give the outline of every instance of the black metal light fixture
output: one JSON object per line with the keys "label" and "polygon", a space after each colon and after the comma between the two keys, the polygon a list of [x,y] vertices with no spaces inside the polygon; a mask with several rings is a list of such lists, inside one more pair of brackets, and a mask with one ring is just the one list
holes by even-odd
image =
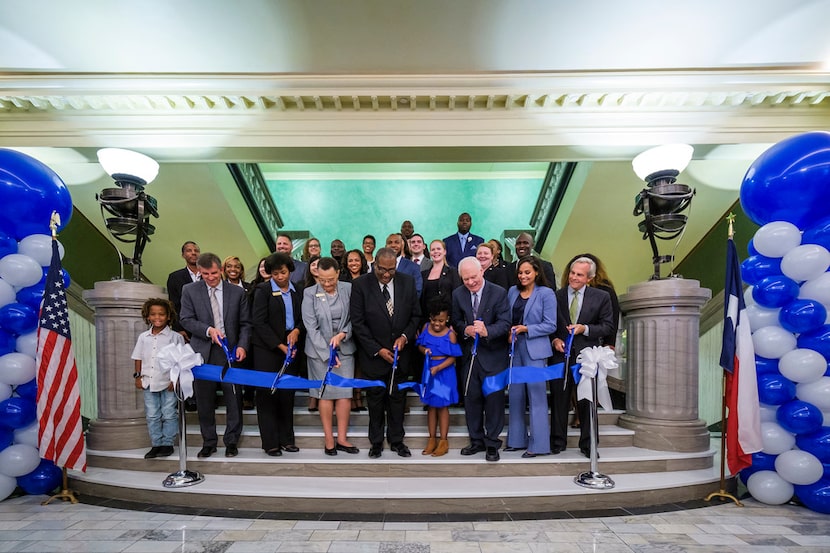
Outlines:
{"label": "black metal light fixture", "polygon": [[[650,280],[660,280],[660,264],[674,262],[674,255],[659,255],[656,239],[670,240],[681,236],[687,223],[687,216],[680,213],[690,206],[695,190],[687,185],[676,183],[677,177],[687,166],[691,160],[694,147],[684,144],[670,144],[653,148],[638,155],[632,162],[634,172],[648,185],[637,195],[633,215],[645,217],[638,224],[638,228],[643,234],[643,240],[648,239],[652,247],[654,272]],[[667,277],[676,277],[672,270]]]}
{"label": "black metal light fixture", "polygon": [[104,148],[97,152],[99,162],[107,173],[114,179],[117,188],[106,188],[96,195],[107,229],[114,238],[121,242],[135,244],[132,258],[122,257],[122,263],[132,265],[134,280],[138,281],[141,277],[141,256],[150,236],[155,233],[155,228],[150,222],[150,217],[159,217],[156,199],[145,193],[144,187],[154,180],[158,174],[159,164],[148,156],[133,151],[116,148]]}

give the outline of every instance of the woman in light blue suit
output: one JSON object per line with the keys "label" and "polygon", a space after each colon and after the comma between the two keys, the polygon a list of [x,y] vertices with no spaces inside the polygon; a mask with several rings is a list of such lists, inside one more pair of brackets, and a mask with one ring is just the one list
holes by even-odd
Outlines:
{"label": "woman in light blue suit", "polygon": [[[305,289],[302,307],[302,316],[307,332],[305,345],[310,379],[323,380],[328,367],[331,347],[335,348],[339,364],[332,371],[345,378],[354,378],[354,356],[356,349],[352,334],[349,308],[350,304],[351,284],[338,281],[339,266],[334,258],[324,257],[319,260],[317,283]],[[320,398],[320,388],[309,390],[310,396],[319,398],[318,406],[325,437],[324,453],[333,456],[339,451],[356,455],[360,450],[349,442],[347,435],[351,405],[352,389],[328,385]],[[336,442],[333,434],[332,416],[336,412],[338,429]]]}
{"label": "woman in light blue suit", "polygon": [[[556,329],[556,298],[553,290],[548,287],[539,261],[530,255],[519,260],[517,267],[517,283],[508,290],[508,301],[511,307],[512,325],[511,331],[515,331],[516,341],[514,348],[513,367],[547,367],[547,360],[552,354],[550,336]],[[527,458],[550,454],[550,427],[546,391],[547,385],[546,381],[523,384],[511,384],[509,391],[509,425],[506,451],[528,450],[521,456]],[[529,403],[529,435],[524,411]]]}

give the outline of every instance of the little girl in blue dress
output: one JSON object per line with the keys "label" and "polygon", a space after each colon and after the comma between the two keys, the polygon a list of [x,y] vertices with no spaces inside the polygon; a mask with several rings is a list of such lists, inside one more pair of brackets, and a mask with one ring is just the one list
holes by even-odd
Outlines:
{"label": "little girl in blue dress", "polygon": [[[448,326],[451,308],[443,298],[436,298],[428,303],[427,307],[429,322],[425,325],[417,339],[418,349],[426,356],[421,382],[422,388],[422,402],[428,406],[428,420],[429,438],[426,448],[422,451],[422,455],[442,456],[448,452],[449,406],[458,402],[458,395],[455,365],[455,359],[463,354],[457,342],[455,332]],[[440,427],[440,439],[436,440],[436,426]]]}

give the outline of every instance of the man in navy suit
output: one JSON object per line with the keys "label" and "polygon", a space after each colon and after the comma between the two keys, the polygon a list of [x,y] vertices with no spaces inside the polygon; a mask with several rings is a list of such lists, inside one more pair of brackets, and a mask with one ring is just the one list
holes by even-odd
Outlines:
{"label": "man in navy suit", "polygon": [[[596,275],[596,265],[590,258],[580,257],[573,261],[568,269],[568,287],[556,290],[557,308],[557,327],[552,343],[554,351],[553,363],[564,362],[565,341],[572,330],[574,337],[570,353],[570,367],[574,364],[577,356],[583,348],[601,345],[601,338],[610,334],[614,326],[613,312],[610,296],[606,291],[587,286],[588,282]],[[551,409],[551,450],[555,455],[565,450],[567,445],[567,425],[573,379],[569,371],[565,376],[567,385],[560,379],[551,380],[550,386],[553,405]],[[586,457],[590,457],[590,428],[588,423],[590,404],[589,400],[580,400],[577,406],[579,417],[582,422],[579,443],[580,450]]]}
{"label": "man in navy suit", "polygon": [[459,215],[457,222],[458,232],[445,238],[444,242],[446,246],[446,258],[448,263],[454,267],[458,267],[461,260],[466,257],[475,257],[478,245],[484,242],[484,239],[480,236],[475,235],[470,232],[472,221],[469,213],[465,212]]}
{"label": "man in navy suit", "polygon": [[393,233],[388,236],[386,240],[386,248],[391,249],[396,253],[396,269],[397,273],[408,275],[413,278],[418,296],[420,296],[422,289],[422,276],[418,265],[403,256],[404,242],[403,236],[398,233]]}
{"label": "man in navy suit", "polygon": [[[228,366],[228,360],[220,344],[224,337],[238,361],[243,361],[247,355],[251,333],[248,302],[244,290],[240,287],[223,282],[220,258],[210,252],[199,256],[197,263],[202,279],[185,286],[182,291],[182,311],[181,318],[183,327],[192,334],[190,344],[197,353],[201,354],[206,364]],[[201,458],[209,457],[215,452],[218,441],[215,422],[216,382],[197,379],[194,384],[200,428],[204,444],[197,456]],[[225,457],[235,457],[238,453],[238,443],[242,429],[242,393],[238,386],[222,382],[222,387],[227,413],[227,422],[223,440],[226,448]]]}
{"label": "man in navy suit", "polygon": [[[374,270],[353,281],[350,304],[350,313],[353,333],[358,343],[358,354],[361,369],[365,378],[383,380],[387,386],[366,388],[369,422],[368,437],[371,444],[369,458],[379,458],[383,449],[384,423],[387,422],[386,437],[392,451],[403,457],[411,457],[410,449],[403,442],[405,433],[403,427],[406,393],[397,388],[407,370],[406,364],[411,356],[405,355],[406,348],[414,348],[416,334],[421,315],[420,304],[413,278],[396,271],[396,252],[389,248],[380,248],[375,257]],[[399,352],[398,365],[390,393],[389,383],[392,378],[393,352],[396,346]]]}
{"label": "man in navy suit", "polygon": [[[503,390],[484,396],[482,389],[484,378],[498,373],[507,368],[509,350],[507,336],[511,326],[511,319],[506,290],[484,279],[484,272],[477,258],[471,257],[462,259],[458,269],[463,285],[452,293],[452,322],[461,342],[464,353],[462,366],[465,371],[464,382],[469,384],[466,390],[458,390],[464,395],[465,415],[471,443],[461,450],[461,455],[472,455],[486,450],[486,461],[499,461],[500,436],[504,426],[505,399]],[[475,360],[471,367],[471,354],[476,335],[479,336]]]}

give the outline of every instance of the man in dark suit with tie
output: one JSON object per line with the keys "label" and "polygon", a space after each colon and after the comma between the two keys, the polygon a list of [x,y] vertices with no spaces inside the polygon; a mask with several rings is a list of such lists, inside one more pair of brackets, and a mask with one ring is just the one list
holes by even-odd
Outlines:
{"label": "man in dark suit with tie", "polygon": [[[503,390],[484,396],[482,389],[484,378],[498,373],[507,368],[508,360],[508,333],[511,326],[511,319],[506,290],[484,279],[484,272],[476,257],[463,258],[458,268],[463,284],[452,293],[452,322],[461,342],[464,353],[462,365],[465,371],[464,379],[466,390],[458,390],[464,397],[466,420],[471,443],[461,450],[461,455],[472,455],[486,450],[486,461],[499,461],[500,436],[504,426],[505,399]],[[471,355],[476,335],[479,336],[475,359],[471,367]]]}
{"label": "man in dark suit with tie", "polygon": [[[210,252],[199,256],[197,263],[201,276],[200,280],[185,286],[182,291],[182,326],[192,334],[190,345],[197,353],[201,354],[206,364],[228,366],[228,359],[220,344],[224,337],[237,361],[244,360],[249,349],[251,330],[248,302],[244,290],[240,287],[223,283],[220,258]],[[215,422],[216,382],[197,379],[194,384],[200,428],[204,444],[197,456],[201,458],[209,457],[215,452],[218,441]],[[227,422],[223,440],[226,448],[225,457],[235,457],[238,453],[238,443],[242,429],[242,395],[238,386],[222,382],[222,387],[227,413]]]}
{"label": "man in dark suit with tie", "polygon": [[200,278],[197,263],[200,252],[199,246],[194,241],[187,241],[182,245],[181,254],[186,263],[185,267],[170,273],[166,284],[169,299],[173,304],[176,310],[177,316],[173,323],[172,328],[189,340],[189,335],[183,328],[180,321],[182,288],[186,285],[196,281]]}
{"label": "man in dark suit with tie", "polygon": [[512,261],[509,267],[510,285],[517,285],[517,265],[519,260],[527,256],[533,256],[538,260],[543,270],[547,284],[552,290],[557,290],[555,273],[552,264],[548,261],[542,259],[536,255],[533,250],[535,244],[534,239],[529,233],[523,232],[516,237],[515,247],[516,259]]}
{"label": "man in dark suit with tie", "polygon": [[[601,345],[601,339],[610,333],[614,326],[613,314],[610,296],[606,291],[586,286],[595,275],[596,267],[591,258],[579,257],[571,263],[568,269],[568,287],[556,290],[557,306],[557,328],[552,343],[554,351],[553,362],[559,363],[564,361],[565,344],[571,331],[575,334],[571,348],[569,366],[573,365],[577,356],[583,348]],[[574,382],[569,370],[565,375],[567,388],[562,379],[552,380],[550,385],[553,404],[551,410],[551,448],[554,455],[567,449],[567,425],[571,394]],[[579,416],[582,421],[579,443],[580,450],[586,457],[590,457],[590,427],[587,423],[590,419],[590,401],[580,400],[577,406]]]}
{"label": "man in dark suit with tie", "polygon": [[415,233],[408,241],[411,254],[412,254],[411,261],[418,266],[418,270],[422,273],[431,269],[433,263],[428,252],[426,250],[426,245],[422,235]]}
{"label": "man in dark suit with tie", "polygon": [[[382,248],[376,253],[373,272],[364,275],[353,281],[350,306],[352,329],[358,343],[358,354],[364,378],[382,380],[386,383],[386,388],[372,387],[366,389],[369,422],[368,437],[371,444],[369,458],[379,458],[383,449],[384,420],[387,424],[386,437],[391,449],[402,457],[411,457],[410,449],[403,442],[405,433],[403,427],[406,393],[398,389],[398,384],[407,372],[406,363],[410,356],[402,355],[407,345],[414,348],[418,322],[420,318],[420,305],[413,278],[396,272],[396,252],[388,248]],[[394,376],[394,382],[390,393],[389,388],[394,358],[393,352],[396,346],[399,353],[399,365]]]}
{"label": "man in dark suit with tie", "polygon": [[459,215],[457,222],[457,233],[449,236],[444,239],[446,247],[446,259],[449,264],[454,267],[458,267],[461,260],[466,257],[475,257],[478,245],[484,242],[484,239],[480,236],[475,235],[470,232],[472,222],[470,214],[465,212]]}
{"label": "man in dark suit with tie", "polygon": [[386,242],[386,248],[392,249],[396,256],[396,269],[397,273],[408,275],[415,281],[416,293],[420,296],[422,289],[422,277],[421,272],[417,265],[403,256],[404,244],[404,239],[402,235],[398,233],[393,233],[388,236]]}

